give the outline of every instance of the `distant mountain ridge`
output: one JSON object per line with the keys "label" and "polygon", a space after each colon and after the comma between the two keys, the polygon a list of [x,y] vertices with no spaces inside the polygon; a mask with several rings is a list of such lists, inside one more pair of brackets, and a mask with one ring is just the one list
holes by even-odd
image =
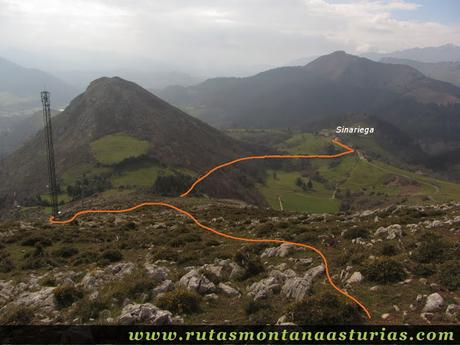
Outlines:
{"label": "distant mountain ridge", "polygon": [[267,71],[248,78],[221,78],[211,79],[192,87],[168,87],[159,94],[165,99],[178,106],[195,109],[203,119],[215,125],[229,127],[277,127],[302,126],[313,120],[327,116],[338,115],[350,112],[359,112],[382,113],[387,112],[396,104],[400,103],[446,105],[454,105],[460,103],[460,89],[450,84],[425,77],[422,73],[408,66],[383,64],[355,56],[339,51],[319,58],[304,66],[292,67],[283,67]]}
{"label": "distant mountain ridge", "polygon": [[46,89],[52,93],[52,98],[53,106],[58,107],[65,106],[71,99],[77,95],[76,89],[50,74],[37,69],[26,68],[0,57],[0,75],[2,76],[0,80],[0,112],[15,111],[21,111],[35,108],[40,106],[40,91]]}
{"label": "distant mountain ridge", "polygon": [[211,79],[192,87],[177,87],[164,89],[160,95],[171,103],[190,111],[200,118],[218,127],[235,128],[293,128],[307,131],[311,123],[323,119],[336,117],[351,113],[366,113],[399,128],[431,154],[444,153],[460,147],[460,141],[458,135],[460,131],[460,88],[448,83],[430,78],[410,66],[377,62],[338,51],[321,57],[304,66],[283,67],[267,71],[248,78],[221,78]]}
{"label": "distant mountain ridge", "polygon": [[431,63],[427,63],[413,60],[396,58],[390,57],[386,57],[380,60],[384,63],[399,64],[410,66],[416,69],[425,75],[431,78],[447,82],[460,87],[460,61],[452,61]]}
{"label": "distant mountain ridge", "polygon": [[414,60],[427,63],[445,62],[452,61],[460,61],[460,47],[456,45],[452,44],[446,44],[441,46],[433,47],[425,47],[421,48],[417,47],[388,53],[366,53],[361,55],[363,56],[377,61],[383,58],[390,57],[394,58]]}

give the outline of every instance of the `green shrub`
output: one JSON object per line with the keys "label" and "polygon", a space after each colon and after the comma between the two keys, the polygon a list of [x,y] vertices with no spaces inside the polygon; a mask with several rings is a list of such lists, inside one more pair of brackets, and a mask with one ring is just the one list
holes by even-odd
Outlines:
{"label": "green shrub", "polygon": [[42,246],[37,244],[33,252],[24,254],[24,262],[22,265],[22,269],[38,269],[49,266],[53,266],[56,264],[50,259],[46,250]]}
{"label": "green shrub", "polygon": [[441,265],[439,273],[440,279],[441,284],[450,290],[456,290],[460,289],[460,275],[459,262],[456,260],[449,260]]}
{"label": "green shrub", "polygon": [[23,306],[19,306],[14,304],[11,304],[3,308],[0,314],[0,325],[23,325],[30,324],[33,318],[34,311],[29,308]]}
{"label": "green shrub", "polygon": [[172,237],[167,243],[170,247],[177,248],[179,248],[185,246],[186,242],[184,239],[180,238]]}
{"label": "green shrub", "polygon": [[94,252],[83,252],[73,257],[71,262],[73,266],[77,266],[80,265],[93,263],[97,261],[98,259],[98,254]]}
{"label": "green shrub", "polygon": [[50,276],[46,276],[39,281],[40,285],[48,287],[53,287],[57,285],[56,282],[56,280],[52,277]]}
{"label": "green shrub", "polygon": [[200,311],[200,305],[201,297],[197,293],[189,291],[182,288],[180,288],[173,291],[167,292],[162,295],[158,298],[157,305],[159,307],[170,311],[174,313],[184,314],[188,314]]}
{"label": "green shrub", "polygon": [[369,255],[369,254],[363,246],[359,245],[349,245],[340,252],[334,259],[336,263],[334,264],[340,266],[349,264],[358,265],[362,263]]}
{"label": "green shrub", "polygon": [[50,246],[52,245],[52,240],[49,239],[42,236],[38,236],[34,235],[24,239],[21,243],[22,246],[34,246],[39,245],[43,247]]}
{"label": "green shrub", "polygon": [[448,258],[450,258],[454,260],[460,260],[460,243],[454,243],[449,249],[448,255],[447,253]]}
{"label": "green shrub", "polygon": [[159,247],[161,248],[155,247],[159,249],[154,250],[152,254],[152,260],[160,260],[177,261],[179,257],[178,253],[176,251],[163,247]]}
{"label": "green shrub", "polygon": [[420,263],[426,263],[441,262],[445,260],[445,255],[449,247],[448,245],[439,235],[431,233],[427,233],[422,237],[422,241],[419,247],[416,248],[412,256],[414,260]]}
{"label": "green shrub", "polygon": [[392,256],[397,255],[399,251],[396,245],[395,245],[391,243],[384,243],[381,249],[381,254],[385,256]]}
{"label": "green shrub", "polygon": [[83,291],[80,289],[72,285],[63,285],[53,289],[53,293],[56,304],[58,308],[66,308],[70,306],[75,302],[83,297]]}
{"label": "green shrub", "polygon": [[338,296],[328,293],[317,296],[308,297],[299,302],[293,304],[288,308],[287,313],[288,317],[295,323],[305,325],[317,325],[354,324],[361,322],[360,312],[355,305],[343,302]]}
{"label": "green shrub", "polygon": [[90,299],[86,297],[80,301],[72,311],[72,315],[77,318],[80,318],[82,323],[88,322],[91,319],[97,319],[101,311],[110,307],[110,302],[107,300],[102,300],[99,296],[95,299]]}
{"label": "green shrub", "polygon": [[78,254],[79,252],[79,250],[77,248],[73,247],[63,247],[59,249],[55,251],[54,250],[54,255],[57,256],[65,258],[69,258]]}
{"label": "green shrub", "polygon": [[353,265],[358,265],[365,261],[367,257],[368,256],[364,253],[352,253],[349,258],[349,262]]}
{"label": "green shrub", "polygon": [[137,227],[136,223],[132,221],[130,221],[128,222],[123,226],[128,230],[135,230]]}
{"label": "green shrub", "polygon": [[257,226],[255,231],[258,236],[264,236],[269,235],[276,231],[276,229],[273,223],[269,222],[266,222],[268,223],[261,224]]}
{"label": "green shrub", "polygon": [[366,278],[370,281],[380,283],[392,283],[401,281],[406,278],[406,273],[402,264],[398,261],[391,259],[381,259],[372,263],[364,270],[364,274]]}
{"label": "green shrub", "polygon": [[177,259],[177,263],[181,265],[200,265],[202,261],[202,259],[198,253],[201,253],[201,251],[198,252],[194,251],[188,251],[190,252],[185,252],[179,253],[182,255],[179,255]]}
{"label": "green shrub", "polygon": [[244,310],[249,319],[252,324],[272,324],[277,321],[275,318],[276,314],[274,311],[272,306],[268,302],[255,301],[250,297],[244,304]]}
{"label": "green shrub", "polygon": [[248,298],[244,303],[244,310],[246,314],[248,316],[257,312],[262,309],[272,309],[271,305],[265,302],[259,301],[254,301],[252,298]]}
{"label": "green shrub", "polygon": [[296,243],[297,242],[307,244],[315,243],[318,242],[318,236],[315,232],[311,231],[306,231],[294,237]]}
{"label": "green shrub", "polygon": [[259,257],[255,255],[244,250],[239,250],[234,256],[233,260],[239,265],[245,269],[245,274],[241,278],[243,280],[256,275],[264,271],[264,267]]}
{"label": "green shrub", "polygon": [[120,302],[121,302],[126,298],[135,299],[139,297],[140,295],[145,294],[149,297],[154,286],[154,283],[147,275],[144,270],[137,270],[127,275],[121,280],[117,280],[112,282],[108,284],[103,288],[100,295],[105,297],[110,300],[114,298]]}
{"label": "green shrub", "polygon": [[117,262],[122,260],[123,259],[123,255],[122,254],[119,250],[109,249],[107,250],[106,250],[101,254],[101,258],[110,262]]}
{"label": "green shrub", "polygon": [[433,264],[416,264],[413,270],[414,274],[417,276],[424,277],[428,277],[432,275],[436,272],[436,270]]}
{"label": "green shrub", "polygon": [[15,266],[8,252],[1,250],[0,253],[0,273],[7,273],[12,271],[15,267]]}
{"label": "green shrub", "polygon": [[364,228],[356,227],[358,228],[353,228],[349,229],[344,233],[343,237],[346,239],[351,239],[360,238],[358,237],[365,239],[369,238],[370,234],[369,230],[368,230]]}

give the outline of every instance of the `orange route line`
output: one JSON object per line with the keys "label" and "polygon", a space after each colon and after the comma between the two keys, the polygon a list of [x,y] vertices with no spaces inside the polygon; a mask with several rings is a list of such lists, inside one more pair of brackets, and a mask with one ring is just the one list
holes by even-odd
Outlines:
{"label": "orange route line", "polygon": [[337,145],[347,150],[338,154],[334,154],[326,155],[328,154],[312,155],[267,155],[251,156],[243,157],[230,161],[221,164],[211,169],[204,174],[195,181],[188,189],[188,190],[181,194],[180,197],[185,197],[191,193],[199,183],[200,183],[216,171],[222,168],[244,161],[252,160],[269,159],[326,159],[337,158],[353,153],[355,150],[335,139],[331,141]]}
{"label": "orange route line", "polygon": [[[264,243],[289,244],[300,247],[306,248],[315,252],[320,256],[324,265],[326,276],[329,283],[334,289],[357,304],[365,313],[368,318],[371,319],[371,314],[364,304],[355,297],[338,287],[334,282],[331,276],[327,259],[325,255],[318,249],[311,245],[283,240],[277,239],[257,239],[233,236],[219,231],[203,224],[195,217],[190,213],[178,207],[168,203],[162,202],[145,202],[126,209],[105,209],[83,210],[76,213],[70,218],[65,220],[57,220],[52,217],[49,218],[49,222],[53,224],[68,224],[72,222],[82,215],[102,213],[128,213],[147,206],[160,206],[175,210],[193,221],[200,228],[225,238],[237,241],[253,243]],[[191,185],[187,191],[179,196],[185,197],[191,193],[197,185],[217,170],[244,161],[262,159],[305,159],[316,158],[323,159],[338,158],[355,152],[352,148],[335,139],[331,142],[347,150],[341,153],[328,155],[273,155],[251,156],[239,158],[219,165],[213,168],[201,176]]]}

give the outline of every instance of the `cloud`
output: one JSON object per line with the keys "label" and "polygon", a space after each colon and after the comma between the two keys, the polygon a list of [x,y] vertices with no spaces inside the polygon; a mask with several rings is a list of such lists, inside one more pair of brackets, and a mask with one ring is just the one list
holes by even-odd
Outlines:
{"label": "cloud", "polygon": [[434,22],[406,21],[394,19],[394,11],[416,11],[421,6],[414,1],[386,1],[380,0],[358,1],[292,0],[80,0],[0,0],[0,37],[4,47],[0,54],[8,54],[7,50],[28,52],[31,57],[42,57],[34,61],[42,67],[47,58],[55,68],[101,68],[106,67],[173,68],[210,75],[221,74],[246,73],[258,66],[279,65],[296,58],[327,53],[342,48],[351,52],[363,52],[371,50],[389,51],[417,46],[440,45],[449,42],[460,44],[460,26]]}

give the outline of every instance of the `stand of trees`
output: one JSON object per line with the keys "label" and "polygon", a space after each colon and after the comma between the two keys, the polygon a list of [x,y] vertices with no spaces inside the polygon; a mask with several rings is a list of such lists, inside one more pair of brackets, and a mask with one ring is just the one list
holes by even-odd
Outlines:
{"label": "stand of trees", "polygon": [[176,173],[169,175],[162,175],[158,176],[156,180],[152,189],[153,193],[162,195],[167,196],[173,195],[177,195],[183,192],[186,188],[190,186],[193,181],[192,177],[181,173]]}
{"label": "stand of trees", "polygon": [[311,179],[308,179],[307,184],[302,177],[298,177],[296,180],[296,185],[301,188],[305,191],[308,191],[313,189],[313,184]]}
{"label": "stand of trees", "polygon": [[67,186],[67,192],[70,197],[75,200],[80,198],[87,197],[94,194],[111,188],[112,186],[110,180],[106,177],[101,175],[93,176],[89,177],[84,175],[84,176],[76,181],[74,185]]}

